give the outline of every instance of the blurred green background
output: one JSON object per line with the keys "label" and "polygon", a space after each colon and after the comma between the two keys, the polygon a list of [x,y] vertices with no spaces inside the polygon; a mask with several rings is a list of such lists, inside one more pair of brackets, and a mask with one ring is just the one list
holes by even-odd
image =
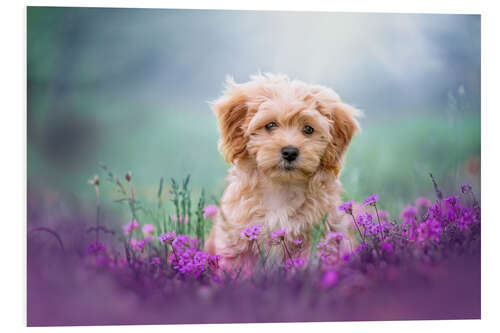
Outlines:
{"label": "blurred green background", "polygon": [[[120,176],[131,170],[139,197],[154,201],[160,177],[180,179],[190,173],[194,197],[204,188],[210,196],[220,197],[225,185],[224,180],[228,166],[217,151],[218,132],[215,119],[207,102],[216,99],[222,91],[225,75],[230,74],[240,83],[258,71],[283,73],[307,82],[323,84],[335,89],[344,100],[363,110],[362,133],[352,142],[341,177],[345,190],[344,198],[360,200],[375,191],[380,195],[382,206],[395,214],[418,196],[427,195],[434,198],[429,172],[433,173],[445,193],[456,192],[461,183],[470,181],[479,197],[480,170],[480,15],[426,15],[190,10],[27,7],[28,168],[28,193],[41,193],[37,198],[53,197],[90,205],[95,202],[95,193],[87,181],[95,174],[103,175],[96,162],[104,162]],[[111,185],[102,181],[104,205],[112,205]]]}

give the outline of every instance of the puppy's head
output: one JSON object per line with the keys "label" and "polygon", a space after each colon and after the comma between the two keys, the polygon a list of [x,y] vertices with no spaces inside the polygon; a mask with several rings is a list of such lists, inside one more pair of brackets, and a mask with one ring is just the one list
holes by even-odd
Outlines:
{"label": "puppy's head", "polygon": [[252,76],[249,82],[237,85],[231,78],[227,79],[226,89],[223,95],[212,104],[218,119],[221,136],[219,147],[227,161],[236,164],[242,161],[252,162],[261,171],[273,180],[290,181],[305,181],[320,170],[328,171],[337,176],[341,169],[343,157],[353,135],[360,129],[355,117],[360,113],[356,109],[342,102],[334,90],[318,85],[310,85],[295,80],[291,81],[285,76],[267,74]]}

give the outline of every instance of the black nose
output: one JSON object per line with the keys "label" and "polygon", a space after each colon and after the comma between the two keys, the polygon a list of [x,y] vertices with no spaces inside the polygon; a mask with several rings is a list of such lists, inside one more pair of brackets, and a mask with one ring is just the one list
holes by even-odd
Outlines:
{"label": "black nose", "polygon": [[287,146],[282,148],[281,149],[282,158],[290,162],[294,161],[298,156],[299,154],[299,150],[295,147],[291,146]]}

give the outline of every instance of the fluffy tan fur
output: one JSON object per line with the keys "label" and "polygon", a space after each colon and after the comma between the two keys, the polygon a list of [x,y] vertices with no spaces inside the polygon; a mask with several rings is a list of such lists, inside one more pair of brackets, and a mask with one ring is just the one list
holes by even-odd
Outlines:
{"label": "fluffy tan fur", "polygon": [[[250,249],[249,242],[239,235],[246,226],[262,224],[264,238],[272,231],[282,227],[290,229],[287,240],[300,239],[304,242],[301,249],[290,242],[289,248],[294,252],[308,251],[309,245],[309,230],[316,223],[320,223],[323,216],[327,214],[326,230],[348,234],[347,223],[337,211],[340,201],[341,185],[338,179],[342,166],[344,155],[353,135],[360,129],[355,117],[360,113],[354,108],[344,103],[334,91],[324,86],[307,84],[297,80],[291,80],[282,75],[260,74],[251,77],[249,82],[238,84],[228,77],[225,93],[212,104],[218,120],[221,136],[219,147],[226,160],[233,164],[227,179],[228,185],[222,197],[215,225],[207,242],[207,250],[222,255],[223,264],[233,263],[237,256],[242,260],[251,263],[255,261],[255,248]],[[293,163],[293,169],[287,168],[280,152],[284,146],[293,146],[299,149],[299,156]],[[315,130],[308,136],[302,131],[307,124]],[[270,132],[265,126],[271,122],[278,124]]]}

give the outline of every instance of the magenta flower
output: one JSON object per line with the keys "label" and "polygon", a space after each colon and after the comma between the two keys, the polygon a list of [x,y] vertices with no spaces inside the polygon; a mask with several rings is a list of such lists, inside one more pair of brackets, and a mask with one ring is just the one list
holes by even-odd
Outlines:
{"label": "magenta flower", "polygon": [[448,205],[452,207],[454,206],[458,203],[458,199],[457,196],[453,195],[449,197],[444,200]]}
{"label": "magenta flower", "polygon": [[216,215],[218,210],[216,205],[207,205],[203,210],[203,218],[208,218],[212,220],[214,219]]}
{"label": "magenta flower", "polygon": [[415,240],[420,243],[425,241],[430,240],[434,241],[438,243],[440,242],[440,238],[443,232],[442,226],[440,221],[433,218],[430,218],[425,221],[419,224],[416,231],[416,236]]}
{"label": "magenta flower", "polygon": [[153,257],[150,263],[152,265],[158,265],[160,262],[160,258],[158,257]]}
{"label": "magenta flower", "polygon": [[320,286],[324,288],[328,288],[333,286],[336,285],[339,279],[336,270],[333,270],[333,269],[324,273],[322,277],[320,282]]}
{"label": "magenta flower", "polygon": [[375,206],[379,199],[378,195],[375,193],[373,193],[373,194],[367,197],[363,202],[363,203],[365,206],[368,205]]}
{"label": "magenta flower", "polygon": [[469,184],[465,184],[461,186],[461,190],[463,194],[468,193],[472,191],[472,186],[468,183]]}
{"label": "magenta flower", "polygon": [[158,241],[160,241],[162,243],[172,243],[176,237],[176,232],[174,231],[170,232],[168,232],[160,235],[159,237],[158,235]]}
{"label": "magenta flower", "polygon": [[240,234],[241,237],[246,238],[249,240],[253,240],[257,239],[260,233],[262,225],[253,225],[246,227]]}
{"label": "magenta flower", "polygon": [[298,239],[294,240],[293,239],[293,243],[298,246],[301,246],[303,242],[302,240]]}
{"label": "magenta flower", "polygon": [[353,210],[353,206],[352,208],[354,201],[352,200],[345,202],[338,207],[338,211],[347,213],[348,214],[352,214]]}
{"label": "magenta flower", "polygon": [[136,230],[139,226],[139,223],[135,220],[132,221],[124,226],[123,225],[123,230],[125,235],[129,235],[132,231]]}
{"label": "magenta flower", "polygon": [[146,224],[142,227],[142,231],[145,236],[148,236],[154,234],[155,228],[152,224]]}
{"label": "magenta flower", "polygon": [[401,214],[401,218],[406,221],[407,220],[415,220],[418,214],[418,210],[416,207],[412,206],[407,206],[402,212]]}

